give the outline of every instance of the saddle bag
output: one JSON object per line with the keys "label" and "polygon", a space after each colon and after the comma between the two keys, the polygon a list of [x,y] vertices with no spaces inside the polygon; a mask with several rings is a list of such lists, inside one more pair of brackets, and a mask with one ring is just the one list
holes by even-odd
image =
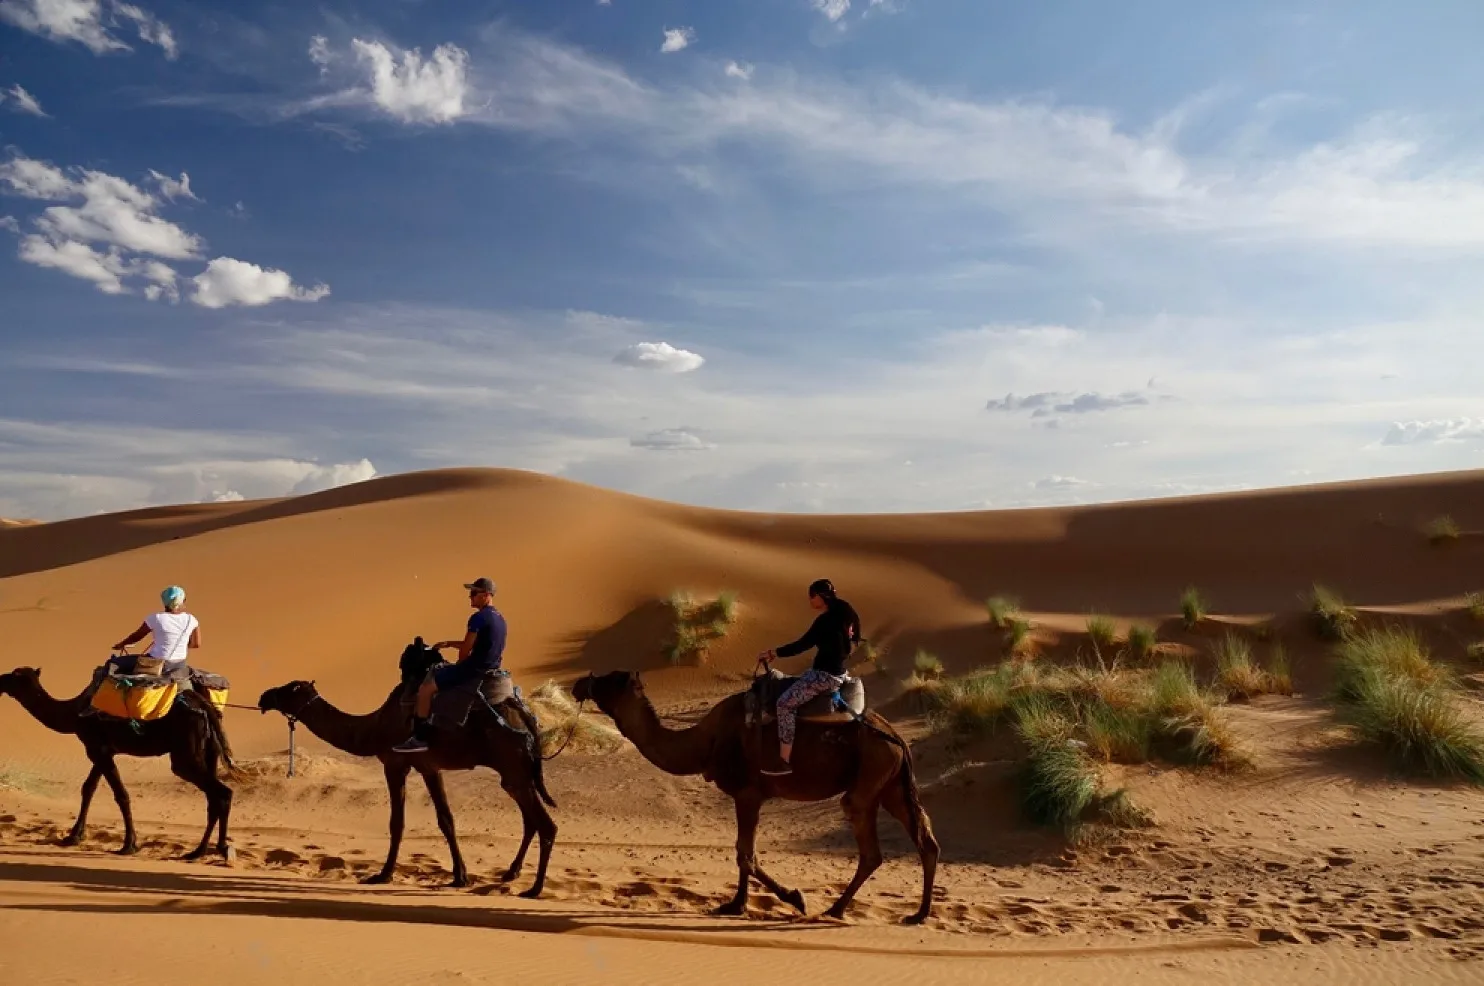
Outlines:
{"label": "saddle bag", "polygon": [[229,699],[230,681],[224,676],[191,668],[189,680],[192,689],[205,697],[220,711],[224,711]]}
{"label": "saddle bag", "polygon": [[126,719],[149,721],[161,718],[169,712],[179,694],[179,682],[167,676],[131,673],[127,675],[117,674],[105,674],[91,697],[91,706],[100,713]]}

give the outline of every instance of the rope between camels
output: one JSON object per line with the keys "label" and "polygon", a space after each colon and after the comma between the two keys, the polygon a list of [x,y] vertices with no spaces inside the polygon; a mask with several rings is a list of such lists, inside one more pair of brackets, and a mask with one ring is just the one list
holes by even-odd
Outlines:
{"label": "rope between camels", "polygon": [[580,723],[585,703],[585,699],[578,706],[576,713],[573,718],[572,723],[567,736],[564,740],[560,747],[549,756],[542,755],[542,761],[548,761],[553,760],[563,752],[573,739]]}

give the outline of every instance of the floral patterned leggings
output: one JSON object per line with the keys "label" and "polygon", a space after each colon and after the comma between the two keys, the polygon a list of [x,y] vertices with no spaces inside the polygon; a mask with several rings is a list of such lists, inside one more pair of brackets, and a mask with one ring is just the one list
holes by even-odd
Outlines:
{"label": "floral patterned leggings", "polygon": [[845,679],[816,669],[808,669],[779,698],[777,704],[777,719],[780,744],[791,746],[795,739],[797,710],[800,706],[822,694],[827,694],[840,688]]}

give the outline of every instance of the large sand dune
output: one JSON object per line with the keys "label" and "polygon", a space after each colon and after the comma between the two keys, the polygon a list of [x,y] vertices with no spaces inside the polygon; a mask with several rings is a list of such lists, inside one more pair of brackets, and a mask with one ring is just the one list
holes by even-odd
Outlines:
{"label": "large sand dune", "polygon": [[[1167,638],[1200,649],[1224,624],[1270,618],[1292,648],[1301,695],[1234,710],[1257,766],[1240,777],[1136,767],[1119,773],[1161,822],[1147,837],[1080,853],[1020,824],[1007,804],[1003,764],[971,762],[925,739],[918,762],[948,864],[934,926],[901,941],[879,937],[910,907],[916,858],[895,858],[862,892],[854,930],[764,923],[779,910],[765,894],[734,936],[759,948],[705,948],[716,929],[695,917],[720,898],[732,875],[730,805],[699,779],[662,776],[629,749],[611,756],[565,755],[548,768],[560,831],[550,899],[525,917],[485,880],[475,895],[432,892],[448,861],[425,801],[413,805],[399,898],[353,886],[384,849],[385,797],[378,765],[341,756],[304,737],[301,777],[282,778],[283,720],[233,710],[228,729],[255,776],[237,786],[237,876],[212,867],[102,862],[95,852],[44,849],[45,840],[70,823],[85,762],[75,740],[44,731],[8,698],[0,706],[0,963],[36,982],[67,981],[79,968],[36,949],[35,941],[101,927],[130,935],[140,913],[163,907],[211,940],[271,940],[264,962],[290,962],[297,941],[316,968],[344,956],[412,982],[419,966],[375,924],[399,921],[398,942],[434,922],[443,964],[479,982],[518,971],[530,982],[586,981],[551,935],[591,925],[584,946],[636,981],[733,981],[786,967],[824,981],[898,969],[866,946],[949,950],[1104,947],[1096,958],[1002,958],[994,971],[963,955],[911,966],[930,981],[993,978],[1071,983],[1109,975],[1355,978],[1364,944],[1377,980],[1466,978],[1484,935],[1479,794],[1401,782],[1339,740],[1322,701],[1327,653],[1300,625],[1301,595],[1318,580],[1364,609],[1414,621],[1445,659],[1461,661],[1470,631],[1457,600],[1483,584],[1484,472],[1106,506],[954,514],[809,517],[720,512],[658,503],[528,473],[466,470],[396,476],[295,499],[164,508],[0,530],[0,628],[9,666],[38,665],[53,692],[71,694],[170,582],[186,585],[206,643],[195,663],[233,678],[235,700],[251,703],[265,687],[308,677],[345,709],[369,710],[386,695],[407,640],[459,636],[467,611],[460,583],[489,574],[512,628],[507,663],[526,686],[621,667],[641,669],[661,710],[681,720],[741,685],[758,650],[797,635],[809,618],[802,587],[828,575],[862,613],[868,638],[890,649],[892,673],[871,676],[872,700],[915,736],[921,726],[893,702],[913,651],[926,646],[959,670],[997,657],[982,600],[999,591],[1017,596],[1039,624],[1048,660],[1072,654],[1089,611],[1160,623]],[[762,845],[817,903],[850,875],[850,843],[834,804],[777,807],[766,815]],[[125,765],[148,857],[162,857],[199,834],[201,800],[156,762]],[[676,590],[741,595],[740,621],[701,666],[667,664],[665,598]],[[492,775],[463,775],[450,785],[476,873],[502,866],[519,825]],[[1180,590],[1198,584],[1219,614],[1214,628],[1188,633],[1172,620]],[[1107,947],[1186,948],[1265,939],[1282,949],[1109,954]],[[1431,547],[1420,528],[1447,513],[1465,530],[1455,545]],[[95,804],[94,851],[114,840],[117,814],[103,794]],[[763,948],[776,938],[842,949],[842,956]],[[243,957],[213,978],[262,979]]]}

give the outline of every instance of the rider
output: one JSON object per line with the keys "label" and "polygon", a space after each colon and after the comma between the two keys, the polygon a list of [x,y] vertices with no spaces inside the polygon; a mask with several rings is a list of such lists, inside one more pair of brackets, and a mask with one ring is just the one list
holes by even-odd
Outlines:
{"label": "rider", "polygon": [[797,709],[816,696],[837,690],[844,682],[846,660],[860,636],[860,620],[854,608],[836,595],[835,587],[829,579],[819,579],[809,585],[809,606],[820,613],[803,637],[792,643],[767,651],[760,655],[760,660],[768,664],[778,657],[786,658],[800,654],[812,647],[816,652],[812,665],[780,697],[777,703],[777,718],[782,770],[764,770],[768,774],[782,775],[791,772],[790,761],[795,733]]}
{"label": "rider", "polygon": [[163,665],[160,675],[176,676],[185,670],[189,651],[201,647],[200,624],[196,617],[184,611],[185,589],[172,584],[161,592],[162,611],[149,615],[134,632],[115,645],[113,649],[121,655],[111,659],[121,673],[128,673],[134,670],[139,656],[126,654],[127,648],[149,636],[153,638],[147,656],[161,660]]}
{"label": "rider", "polygon": [[434,694],[441,689],[451,689],[483,677],[486,672],[500,669],[507,635],[506,620],[492,604],[492,598],[497,588],[489,578],[480,578],[464,586],[469,592],[470,604],[475,610],[468,622],[464,639],[445,641],[433,645],[434,650],[458,649],[457,663],[438,668],[429,680],[424,681],[417,694],[412,738],[392,748],[396,753],[416,753],[428,750],[429,728],[428,719]]}

